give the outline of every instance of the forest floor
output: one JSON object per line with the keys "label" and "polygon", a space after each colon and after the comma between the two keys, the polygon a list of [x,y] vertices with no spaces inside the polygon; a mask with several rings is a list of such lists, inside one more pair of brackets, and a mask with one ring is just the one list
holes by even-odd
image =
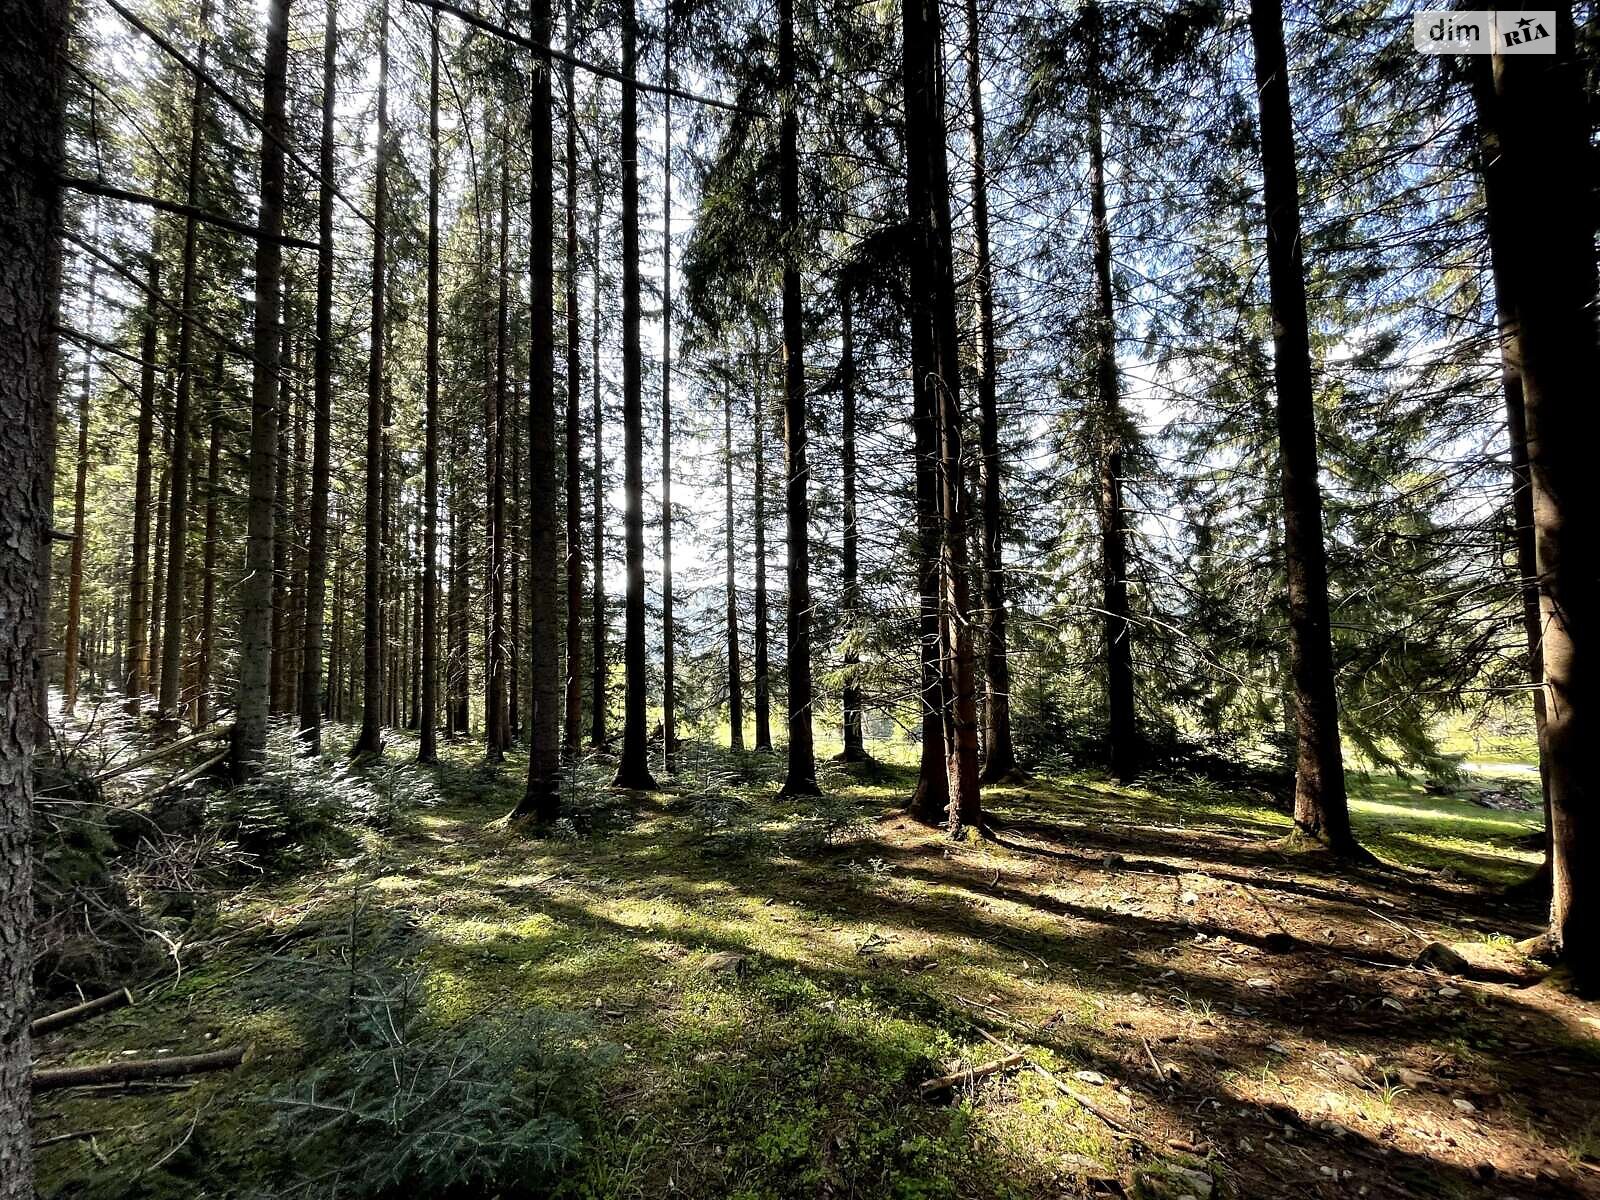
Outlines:
{"label": "forest floor", "polygon": [[[379,829],[350,829],[334,852],[236,888],[137,1005],[41,1041],[41,1066],[250,1045],[243,1068],[143,1090],[78,1090],[40,1095],[36,1116],[42,1196],[361,1195],[362,1157],[401,1106],[371,1090],[338,1099],[330,1059],[350,1040],[354,1009],[405,1039],[409,1022],[458,1031],[527,1011],[569,1014],[596,1098],[579,1118],[583,1145],[525,1190],[490,1171],[465,1196],[796,1198],[1600,1196],[1600,1010],[1537,980],[1512,943],[1537,931],[1538,912],[1501,901],[1498,886],[1526,874],[1537,856],[1518,846],[1540,814],[1483,807],[1393,778],[1352,776],[1358,831],[1385,865],[1354,869],[1285,845],[1286,818],[1263,800],[1187,776],[1120,788],[1088,774],[1044,776],[986,792],[992,835],[955,844],[899,813],[913,776],[903,765],[825,766],[823,801],[777,799],[780,761],[688,747],[661,793],[612,793],[601,759],[573,768],[570,823],[539,839],[499,821],[520,794],[522,758],[489,768],[477,746],[458,745],[433,775],[434,801]],[[1022,1063],[922,1097],[918,1083],[1014,1053]],[[1470,961],[1469,979],[1413,965],[1430,942],[1451,943]],[[541,1097],[584,1090],[547,1061]],[[386,1059],[407,1105],[421,1086]],[[425,1117],[407,1133],[415,1147],[440,1130]]]}

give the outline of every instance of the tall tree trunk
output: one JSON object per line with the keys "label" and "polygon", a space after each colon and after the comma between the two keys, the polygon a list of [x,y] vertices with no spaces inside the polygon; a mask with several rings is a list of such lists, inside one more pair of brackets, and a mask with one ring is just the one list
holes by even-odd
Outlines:
{"label": "tall tree trunk", "polygon": [[[89,430],[93,380],[93,357],[90,348],[85,345],[80,381],[78,412],[72,548],[70,554],[68,603],[64,644],[63,693],[63,714],[69,716],[74,713],[78,694],[82,597]],[[99,260],[91,255],[89,271],[89,295],[85,325],[87,332],[94,334]],[[97,205],[92,240],[97,244],[99,240],[99,214]]]}
{"label": "tall tree trunk", "polygon": [[424,528],[422,606],[422,665],[419,761],[428,765],[438,761],[437,730],[439,645],[438,632],[438,517],[439,495],[438,466],[439,444],[439,194],[441,179],[439,132],[439,88],[440,76],[439,13],[434,12],[430,21],[428,236],[427,242],[424,487]]}
{"label": "tall tree trunk", "polygon": [[[528,598],[530,641],[529,749],[527,787],[515,815],[529,816],[541,824],[553,822],[559,814],[562,698],[563,686],[558,674],[558,628],[560,613],[557,589],[559,562],[556,527],[557,471],[555,430],[552,236],[553,232],[552,85],[549,61],[534,63],[529,114],[531,134],[530,239],[529,259],[531,314],[529,334],[530,386],[528,410],[529,534],[528,553],[534,584]],[[532,0],[529,13],[531,38],[538,47],[549,45],[552,21],[550,0]]]}
{"label": "tall tree trunk", "polygon": [[643,512],[643,435],[640,322],[637,89],[637,24],[635,0],[623,0],[622,21],[623,25],[621,143],[623,330],[625,501],[625,552],[627,584],[625,614],[625,702],[623,744],[615,784],[622,788],[647,789],[656,786],[648,765],[647,732],[647,668]]}
{"label": "tall tree trunk", "polygon": [[[569,61],[564,72],[565,108],[565,193],[564,216],[566,349],[565,458],[565,496],[566,662],[564,704],[564,749],[575,756],[582,740],[583,678],[583,580],[582,525],[581,356],[578,282],[577,163],[577,128],[575,70]],[[571,56],[575,46],[573,0],[565,0],[564,15],[566,50]],[[595,435],[598,446],[599,428],[597,420]],[[598,397],[598,379],[593,382]]]}
{"label": "tall tree trunk", "polygon": [[840,305],[842,353],[839,371],[842,396],[842,436],[843,546],[842,561],[845,635],[843,705],[843,747],[840,759],[846,762],[861,762],[869,757],[865,751],[859,671],[861,637],[861,595],[859,579],[859,527],[857,522],[856,391],[852,301],[848,289],[841,289]]}
{"label": "tall tree trunk", "polygon": [[725,500],[725,579],[726,601],[727,679],[730,729],[730,749],[742,752],[744,748],[742,679],[735,563],[735,507],[733,481],[732,398],[731,383],[726,377],[723,382],[723,402],[724,418],[723,445]]}
{"label": "tall tree trunk", "polygon": [[256,247],[255,313],[246,572],[241,589],[237,711],[233,743],[234,773],[244,776],[258,771],[266,747],[269,703],[270,641],[276,459],[276,388],[279,371],[279,305],[284,182],[284,148],[289,137],[285,115],[289,0],[269,0],[265,58],[259,230]]}
{"label": "tall tree trunk", "polygon": [[976,257],[974,281],[981,455],[979,465],[982,511],[982,571],[985,693],[982,783],[1003,780],[1017,768],[1010,718],[1010,673],[1007,636],[1008,617],[1003,552],[1001,470],[994,319],[994,288],[989,226],[985,118],[982,95],[981,23],[977,0],[966,0],[965,58],[972,172],[973,229]]}
{"label": "tall tree trunk", "polygon": [[766,511],[765,438],[766,380],[764,360],[759,349],[752,355],[755,375],[754,434],[754,547],[755,552],[753,685],[755,714],[754,747],[755,751],[771,751],[767,584],[766,573]]}
{"label": "tall tree trunk", "polygon": [[353,755],[381,754],[384,691],[383,628],[384,545],[382,535],[383,502],[384,386],[387,184],[389,141],[387,102],[388,68],[388,0],[382,0],[380,15],[373,245],[371,269],[371,315],[367,391],[363,653],[363,708],[360,734],[352,749]]}
{"label": "tall tree trunk", "polygon": [[139,411],[136,441],[135,489],[128,611],[128,639],[123,704],[127,714],[138,717],[147,685],[149,662],[148,632],[149,560],[151,524],[151,479],[156,387],[157,309],[160,293],[160,239],[153,234],[147,266],[146,301],[142,324]]}
{"label": "tall tree trunk", "polygon": [[164,662],[163,647],[167,557],[166,536],[169,526],[166,516],[170,501],[171,408],[164,406],[160,455],[162,463],[153,518],[155,536],[152,567],[152,590],[149,619],[149,692],[152,697],[159,695],[160,681]]}
{"label": "tall tree trunk", "polygon": [[1092,59],[1088,99],[1091,201],[1096,308],[1095,333],[1095,369],[1098,406],[1095,423],[1098,442],[1098,511],[1101,539],[1102,616],[1108,704],[1107,717],[1108,764],[1114,777],[1126,781],[1136,775],[1142,754],[1135,705],[1131,615],[1127,581],[1127,528],[1121,488],[1124,439],[1127,421],[1122,407],[1116,353],[1116,322],[1112,279],[1111,242],[1105,183],[1098,34],[1090,51]]}
{"label": "tall tree trunk", "polygon": [[61,0],[0,0],[0,156],[6,199],[0,211],[0,377],[0,461],[0,1200],[30,1200],[34,1196],[30,1096],[33,941],[32,873],[33,755],[47,737],[47,712],[42,707],[55,465],[61,209],[58,179],[64,133],[64,83],[68,60],[69,5]]}
{"label": "tall tree trunk", "polygon": [[1300,834],[1328,844],[1339,855],[1360,853],[1351,828],[1342,763],[1328,593],[1328,577],[1318,465],[1308,314],[1302,251],[1297,167],[1280,0],[1252,0],[1250,13],[1260,114],[1263,188],[1267,219],[1267,261],[1274,333],[1274,363],[1284,520],[1284,548],[1289,597],[1291,666],[1296,694],[1297,753],[1294,820]]}
{"label": "tall tree trunk", "polygon": [[780,130],[780,200],[784,255],[782,290],[785,382],[784,433],[786,483],[788,716],[787,771],[780,795],[818,794],[812,727],[811,602],[809,567],[809,517],[806,404],[801,283],[797,263],[799,223],[798,120],[793,0],[779,0],[779,84],[782,107]]}
{"label": "tall tree trunk", "polygon": [[[1556,9],[1555,55],[1494,57],[1492,124],[1498,134],[1501,168],[1489,176],[1498,195],[1489,211],[1491,252],[1508,285],[1520,365],[1538,580],[1545,715],[1540,748],[1549,788],[1552,893],[1550,939],[1585,991],[1600,985],[1600,886],[1592,866],[1595,843],[1597,705],[1596,641],[1600,591],[1600,546],[1594,533],[1600,514],[1600,490],[1587,448],[1592,406],[1588,398],[1600,364],[1592,306],[1597,284],[1593,251],[1594,221],[1586,174],[1569,165],[1584,162],[1590,148],[1570,5]],[[1540,252],[1529,253],[1525,239],[1537,228]]]}
{"label": "tall tree trunk", "polygon": [[[507,409],[509,285],[508,256],[509,228],[509,139],[502,128],[498,262],[499,291],[496,311],[494,383],[489,395],[488,446],[488,594],[489,598],[486,688],[486,751],[489,762],[501,762],[510,743],[507,704],[508,651],[505,624],[507,545],[505,531],[506,414]],[[537,341],[541,322],[548,326],[548,317],[538,310],[538,279],[534,279],[533,318],[534,329],[530,341]],[[535,64],[535,77],[548,74]],[[539,401],[530,396],[530,414]],[[536,378],[539,367],[535,363],[532,369]]]}
{"label": "tall tree trunk", "polygon": [[950,796],[947,819],[952,837],[982,820],[978,785],[975,671],[970,625],[965,502],[962,484],[963,437],[960,421],[958,344],[956,335],[955,290],[950,227],[948,170],[944,137],[945,93],[941,53],[940,17],[936,0],[906,0],[903,5],[908,212],[914,239],[911,287],[917,309],[912,320],[927,330],[918,341],[925,355],[923,363],[914,363],[915,386],[927,391],[937,433],[938,481],[941,540],[940,626],[944,657],[946,754]]}
{"label": "tall tree trunk", "polygon": [[315,332],[312,455],[306,584],[306,609],[299,690],[299,730],[304,751],[313,755],[321,752],[323,622],[326,600],[328,518],[331,476],[333,225],[337,33],[337,0],[325,0],[322,96],[322,122],[319,155],[318,257]]}
{"label": "tall tree trunk", "polygon": [[222,427],[220,386],[222,377],[221,356],[219,351],[213,370],[213,386],[216,392],[211,398],[208,442],[203,554],[201,615],[196,675],[195,726],[202,729],[209,725],[213,714],[211,680],[214,652],[220,517],[219,499]]}
{"label": "tall tree trunk", "polygon": [[[176,397],[172,418],[171,475],[167,532],[168,558],[160,695],[157,702],[158,722],[169,731],[177,728],[181,687],[189,479],[187,473],[192,450],[191,407],[194,373],[193,342],[198,222],[192,214],[186,218],[182,256]],[[198,205],[202,159],[203,86],[198,77],[192,84],[185,201],[192,209]],[[198,73],[205,73],[209,44],[210,2],[202,0],[198,18]]]}
{"label": "tall tree trunk", "polygon": [[[671,331],[672,313],[672,123],[671,95],[664,96],[664,156],[662,325],[661,460],[662,503],[663,759],[669,770],[676,744],[674,613],[672,554],[672,414],[671,391],[672,353]],[[671,57],[670,3],[665,9],[664,59],[663,80],[670,87],[672,80]]]}
{"label": "tall tree trunk", "polygon": [[[602,202],[601,166],[597,149],[593,167],[593,208],[591,213],[590,248],[593,270],[593,285],[591,293],[591,352],[593,465],[592,474],[591,600],[592,680],[591,745],[601,747],[607,743],[608,669],[606,648],[607,618],[604,579],[604,545],[603,390],[600,369],[600,298],[601,282],[600,245]],[[596,114],[599,109],[599,83],[596,79]]]}
{"label": "tall tree trunk", "polygon": [[286,279],[281,331],[280,354],[283,366],[279,382],[277,422],[277,464],[274,501],[275,518],[273,564],[273,608],[271,628],[271,657],[269,671],[270,709],[275,713],[285,712],[288,627],[288,555],[291,532],[288,515],[290,465],[289,458],[289,431],[291,419],[291,384],[294,366],[290,303],[292,296],[292,280]]}

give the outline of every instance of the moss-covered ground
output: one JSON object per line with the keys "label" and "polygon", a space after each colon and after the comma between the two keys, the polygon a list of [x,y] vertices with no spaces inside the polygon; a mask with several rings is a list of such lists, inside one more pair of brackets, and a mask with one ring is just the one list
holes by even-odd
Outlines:
{"label": "moss-covered ground", "polygon": [[[339,1192],[341,1156],[355,1153],[334,1113],[320,1134],[296,1106],[376,978],[407,980],[419,1020],[435,1031],[461,1030],[529,1010],[579,1017],[599,1101],[580,1112],[581,1148],[535,1186],[508,1177],[459,1194],[617,1198],[1023,1198],[1101,1195],[1496,1196],[1600,1194],[1600,1010],[1533,981],[1510,943],[1536,931],[1538,914],[1498,895],[1538,861],[1519,841],[1540,824],[1537,810],[1496,810],[1395,777],[1351,775],[1356,829],[1385,865],[1355,869],[1285,845],[1288,820],[1264,798],[1175,774],[1119,787],[1091,774],[1039,778],[986,792],[992,832],[956,844],[900,815],[913,778],[906,765],[824,766],[822,799],[777,799],[781,761],[686,745],[659,793],[614,793],[603,757],[574,764],[567,785],[568,820],[546,837],[502,821],[521,793],[522,758],[491,768],[463,742],[432,773],[438,799],[381,829],[353,828],[321,859],[241,883],[133,1007],[42,1041],[41,1063],[89,1062],[248,1044],[243,1068],[143,1090],[67,1091],[38,1098],[41,1193],[85,1197],[269,1196]],[[1026,1063],[923,1097],[918,1083],[1014,1052]],[[1455,944],[1474,963],[1471,980],[1412,965],[1431,940]]]}

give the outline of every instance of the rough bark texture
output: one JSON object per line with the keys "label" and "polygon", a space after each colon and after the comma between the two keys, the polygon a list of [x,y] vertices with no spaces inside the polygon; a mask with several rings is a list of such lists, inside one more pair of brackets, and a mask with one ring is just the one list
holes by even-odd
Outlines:
{"label": "rough bark texture", "polygon": [[[1600,363],[1593,309],[1596,284],[1590,180],[1577,165],[1587,160],[1588,138],[1570,5],[1557,8],[1556,55],[1495,57],[1493,113],[1504,169],[1500,203],[1490,215],[1497,228],[1490,241],[1497,265],[1505,269],[1521,356],[1521,374],[1540,604],[1545,719],[1540,746],[1549,786],[1552,877],[1551,943],[1587,990],[1600,985],[1600,882],[1593,865],[1596,824],[1596,661],[1597,609],[1600,605],[1600,486],[1588,450],[1593,405],[1590,396]],[[1527,230],[1539,230],[1539,253],[1526,251]]]}
{"label": "rough bark texture", "polygon": [[[533,582],[528,599],[530,633],[529,758],[527,788],[517,812],[548,823],[558,816],[560,796],[562,681],[558,673],[559,565],[556,518],[558,490],[555,427],[552,231],[553,205],[550,63],[534,62],[530,103],[531,151],[530,232],[531,323],[530,328],[530,390],[528,412],[529,527],[528,550]],[[537,45],[548,45],[551,26],[551,0],[533,0],[530,9],[530,34]]]}
{"label": "rough bark texture", "polygon": [[950,793],[946,822],[953,837],[982,820],[978,781],[974,654],[970,626],[965,497],[962,485],[963,440],[959,399],[960,377],[950,223],[948,167],[944,139],[945,95],[938,0],[906,0],[903,7],[908,213],[914,241],[911,284],[915,308],[913,322],[926,328],[914,341],[914,387],[929,392],[927,404],[934,414],[937,437],[941,577],[940,632],[943,649],[945,752]]}
{"label": "rough bark texture", "polygon": [[202,729],[209,725],[213,714],[211,690],[212,666],[214,655],[220,520],[219,500],[222,430],[221,403],[215,392],[222,375],[220,353],[213,367],[214,392],[210,405],[203,550],[201,615],[196,670],[195,728]]}
{"label": "rough bark texture", "polygon": [[[566,112],[565,122],[564,221],[566,341],[565,474],[566,522],[565,526],[566,642],[563,748],[575,756],[582,742],[583,694],[583,573],[582,520],[581,351],[578,284],[577,159],[577,117],[574,67],[569,62],[564,73]],[[564,17],[566,47],[570,56],[575,44],[572,0],[565,0]]]}
{"label": "rough bark texture", "polygon": [[1284,521],[1284,552],[1289,595],[1291,671],[1295,682],[1297,749],[1294,821],[1301,834],[1325,843],[1341,855],[1359,852],[1350,825],[1342,763],[1331,632],[1305,282],[1301,248],[1298,178],[1280,0],[1252,0],[1250,15],[1259,101],[1263,186],[1267,220],[1267,258],[1274,340],[1274,364]]}
{"label": "rough bark texture", "polygon": [[290,0],[270,0],[265,55],[259,228],[255,257],[256,282],[246,561],[245,579],[240,589],[240,627],[236,722],[234,728],[233,767],[237,776],[257,771],[267,742],[271,645],[274,488],[277,465],[276,394],[279,370],[279,324],[284,171],[287,41]]}
{"label": "rough bark texture", "polygon": [[1010,716],[1010,675],[1007,634],[1007,609],[1003,549],[1001,478],[992,256],[990,244],[984,108],[982,94],[981,23],[977,0],[966,0],[965,52],[967,101],[969,113],[975,271],[973,279],[981,456],[979,464],[982,512],[982,561],[985,695],[984,716],[984,755],[981,782],[1002,780],[1017,768]]}
{"label": "rough bark texture", "polygon": [[644,559],[643,498],[643,432],[640,325],[638,170],[638,107],[635,77],[637,64],[635,0],[624,0],[622,15],[623,35],[621,138],[621,220],[622,224],[623,326],[626,599],[624,664],[626,680],[623,743],[615,784],[620,787],[642,789],[655,787],[648,765],[647,734],[647,664]]}
{"label": "rough bark texture", "polygon": [[856,392],[852,302],[847,290],[841,294],[841,358],[839,370],[842,407],[842,438],[841,459],[843,502],[843,538],[842,555],[845,638],[844,666],[845,676],[842,692],[843,722],[843,747],[839,758],[847,763],[866,760],[859,676],[861,625],[860,620],[861,596],[859,580],[859,529],[857,521]]}
{"label": "rough bark texture", "polygon": [[373,206],[374,226],[371,271],[371,315],[367,389],[363,651],[363,704],[361,730],[351,752],[356,755],[381,753],[384,685],[383,632],[384,541],[382,535],[383,501],[382,483],[383,467],[387,172],[389,146],[387,106],[388,58],[388,2],[384,0],[379,13],[379,43],[376,170]]}
{"label": "rough bark texture", "polygon": [[424,532],[421,634],[422,646],[419,752],[419,762],[433,763],[438,760],[437,733],[438,688],[438,550],[439,370],[439,192],[441,180],[439,137],[439,94],[440,72],[439,15],[434,13],[430,23],[429,130],[429,169],[425,371]]}
{"label": "rough bark texture", "polygon": [[[507,542],[506,535],[506,466],[509,327],[509,296],[508,245],[509,239],[510,145],[502,126],[497,278],[499,283],[494,332],[495,361],[493,385],[488,391],[485,430],[487,434],[488,601],[487,660],[485,697],[486,757],[489,762],[502,761],[511,739],[508,717],[508,652],[506,623]],[[534,344],[542,334],[548,339],[549,311],[540,309],[536,293],[533,300]],[[530,364],[530,375],[537,393],[540,364]],[[548,273],[548,253],[534,259]],[[536,120],[533,133],[548,142],[548,128],[541,133]],[[555,499],[535,495],[535,524],[540,501]],[[549,73],[535,63],[535,75],[543,77]],[[535,396],[529,412],[540,402]]]}
{"label": "rough bark texture", "polygon": [[0,160],[6,195],[0,210],[0,435],[0,1199],[33,1200],[29,1086],[32,1002],[32,760],[47,736],[42,653],[47,634],[57,391],[56,323],[59,309],[61,204],[57,179],[62,150],[64,77],[67,65],[68,5],[60,0],[0,0]]}
{"label": "rough bark texture", "polygon": [[1091,202],[1096,308],[1095,341],[1098,453],[1098,513],[1100,529],[1103,642],[1107,683],[1107,762],[1114,777],[1127,781],[1137,773],[1141,752],[1135,704],[1132,632],[1127,575],[1127,528],[1121,488],[1126,417],[1122,407],[1116,353],[1116,324],[1109,217],[1105,191],[1105,171],[1098,64],[1099,44],[1095,42],[1088,98]]}
{"label": "rough bark texture", "polygon": [[799,208],[798,129],[793,0],[780,0],[779,80],[782,108],[780,131],[780,199],[784,254],[782,293],[785,383],[783,428],[786,472],[788,726],[787,771],[780,795],[806,795],[818,793],[812,723],[811,625],[812,621],[809,561],[809,480],[801,282],[797,264]]}
{"label": "rough bark texture", "polygon": [[328,521],[331,478],[332,337],[334,137],[335,131],[337,31],[335,0],[326,0],[321,116],[318,261],[315,327],[312,450],[302,661],[298,688],[299,728],[303,749],[310,754],[320,753],[321,741],[323,632],[328,562]]}
{"label": "rough bark texture", "polygon": [[723,444],[725,500],[725,575],[728,708],[730,725],[730,750],[744,751],[742,676],[739,635],[735,561],[735,506],[733,482],[732,391],[730,383],[725,379],[723,385],[723,401],[724,417]]}

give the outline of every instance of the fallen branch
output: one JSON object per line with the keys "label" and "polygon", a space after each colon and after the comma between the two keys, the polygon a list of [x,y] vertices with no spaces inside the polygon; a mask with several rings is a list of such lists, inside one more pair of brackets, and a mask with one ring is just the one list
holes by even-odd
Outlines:
{"label": "fallen branch", "polygon": [[[1131,1130],[1126,1123],[1106,1111],[1076,1089],[1071,1087],[1036,1061],[1027,1058],[1026,1063],[1047,1080],[1061,1093],[1098,1118],[1115,1131],[1127,1138],[1142,1142],[1142,1138]],[[978,1033],[997,1048],[1009,1050],[1007,1045],[980,1027]]]}
{"label": "fallen branch", "polygon": [[925,1080],[918,1087],[919,1095],[925,1098],[930,1095],[957,1085],[970,1082],[1002,1070],[1009,1069],[1023,1064],[1025,1059],[1022,1054],[1013,1052],[1002,1058],[958,1072]]}
{"label": "fallen branch", "polygon": [[34,1019],[30,1025],[30,1035],[36,1037],[62,1029],[99,1015],[134,1003],[132,993],[125,987],[116,991],[86,1002]]}
{"label": "fallen branch", "polygon": [[220,751],[160,786],[151,795],[155,795],[174,790],[202,775],[220,763],[230,754],[231,748],[226,747]]}
{"label": "fallen branch", "polygon": [[31,1078],[34,1093],[89,1085],[118,1084],[233,1069],[241,1065],[246,1047],[236,1046],[227,1049],[195,1055],[143,1060],[126,1060],[80,1066],[35,1070]]}
{"label": "fallen branch", "polygon": [[181,750],[227,734],[230,727],[214,726],[161,746],[96,776],[94,782],[100,783],[166,757]]}

